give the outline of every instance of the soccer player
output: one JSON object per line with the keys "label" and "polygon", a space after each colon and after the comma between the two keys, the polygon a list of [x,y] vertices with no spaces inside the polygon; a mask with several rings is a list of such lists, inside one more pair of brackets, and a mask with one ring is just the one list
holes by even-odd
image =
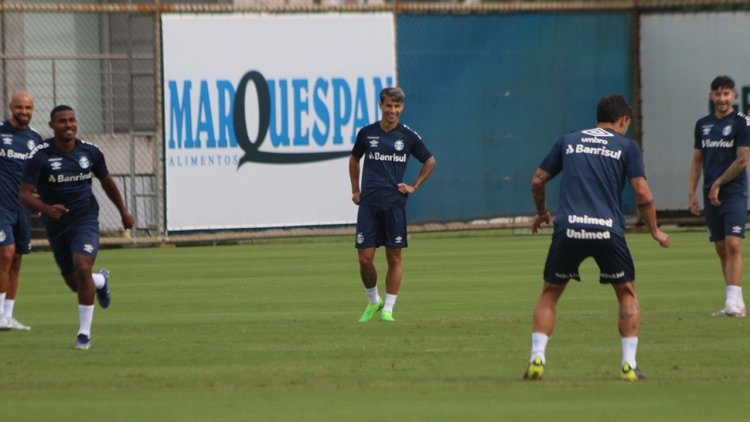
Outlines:
{"label": "soccer player", "polygon": [[33,148],[42,141],[40,134],[29,126],[34,110],[34,102],[32,96],[26,92],[20,91],[13,94],[9,106],[11,117],[0,124],[0,137],[2,141],[0,156],[0,329],[30,330],[30,327],[19,322],[13,317],[20,276],[22,256],[29,253],[31,248],[30,213],[19,201],[19,186],[25,162]]}
{"label": "soccer player", "polygon": [[[111,301],[108,283],[108,273],[105,269],[93,276],[91,272],[99,247],[99,225],[98,221],[99,207],[92,191],[92,176],[98,177],[104,191],[120,213],[123,227],[127,229],[133,227],[134,219],[127,209],[118,188],[108,171],[102,151],[95,145],[77,138],[77,122],[74,110],[67,105],[58,105],[51,111],[49,124],[55,135],[34,149],[26,163],[20,188],[20,200],[31,210],[42,213],[46,227],[48,239],[63,279],[72,291],[77,293],[80,323],[75,346],[76,349],[88,349],[91,345],[91,331],[94,309],[94,296],[96,295],[102,308],[107,308]],[[35,189],[39,196],[34,195]]]}
{"label": "soccer player", "polygon": [[713,242],[721,264],[722,273],[726,287],[725,307],[712,316],[746,317],[746,310],[741,289],[742,271],[742,241],[744,237],[747,214],[748,191],[746,169],[750,155],[750,118],[734,109],[733,103],[737,96],[734,82],[729,76],[718,76],[711,82],[709,98],[714,107],[714,112],[697,121],[694,130],[694,148],[689,173],[689,183],[688,204],[690,212],[694,215],[700,215],[700,207],[695,193],[702,173],[704,181],[703,186],[704,216],[709,233],[709,240]]}
{"label": "soccer player", "polygon": [[[357,218],[355,247],[358,251],[360,273],[368,299],[368,305],[358,322],[368,322],[382,309],[380,320],[394,323],[393,312],[402,278],[402,266],[401,249],[407,247],[407,225],[405,208],[408,195],[415,193],[435,169],[436,161],[417,133],[399,121],[404,105],[405,94],[400,88],[391,87],[381,90],[379,106],[382,114],[380,121],[362,128],[358,133],[349,162],[349,172],[352,190],[352,201],[359,206]],[[381,299],[377,287],[377,272],[373,262],[376,249],[380,246],[385,246],[387,265],[385,300]],[[410,154],[423,164],[414,182],[407,184],[403,180]],[[360,190],[360,161],[364,156],[364,160]]]}
{"label": "soccer player", "polygon": [[536,209],[536,215],[531,229],[534,234],[545,224],[550,224],[550,214],[546,206],[545,184],[561,172],[559,207],[554,223],[554,230],[544,270],[544,285],[534,311],[530,363],[524,375],[525,379],[541,379],[544,371],[546,346],[555,324],[556,306],[570,279],[580,281],[579,268],[581,262],[588,257],[594,258],[600,270],[599,283],[612,285],[619,304],[619,330],[622,348],[621,375],[622,380],[634,381],[644,377],[636,362],[636,358],[640,321],[640,314],[635,285],[635,271],[631,255],[625,239],[625,223],[620,204],[620,197],[626,181],[632,186],[640,213],[652,236],[663,247],[670,247],[671,238],[658,228],[653,197],[646,180],[640,149],[634,140],[624,137],[632,118],[631,108],[622,95],[611,95],[601,99],[597,107],[597,124],[595,128],[573,132],[560,138],[535,172],[531,182],[532,195]]}

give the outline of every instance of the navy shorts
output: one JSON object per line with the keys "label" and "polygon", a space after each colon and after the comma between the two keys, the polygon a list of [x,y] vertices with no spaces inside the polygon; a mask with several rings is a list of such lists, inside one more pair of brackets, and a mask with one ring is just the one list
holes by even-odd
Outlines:
{"label": "navy shorts", "polygon": [[566,284],[571,278],[580,281],[579,266],[587,257],[593,257],[600,270],[600,284],[619,284],[635,280],[635,271],[632,258],[624,237],[610,233],[610,239],[578,239],[569,237],[566,231],[554,232],[544,269],[544,281],[554,284]]}
{"label": "navy shorts", "polygon": [[15,245],[15,253],[20,254],[28,254],[31,250],[30,214],[27,209],[12,210],[0,207],[0,247],[4,247],[13,244]]}
{"label": "navy shorts", "polygon": [[745,226],[748,212],[747,207],[747,200],[744,198],[739,198],[728,200],[723,200],[721,205],[718,207],[711,206],[707,196],[704,200],[706,205],[704,209],[704,214],[706,223],[709,233],[709,240],[712,242],[721,241],[727,236],[745,237]]}
{"label": "navy shorts", "polygon": [[359,249],[365,249],[374,247],[385,246],[389,248],[407,248],[407,227],[405,207],[400,207],[385,209],[377,208],[364,205],[360,205],[357,218],[355,247]]}
{"label": "navy shorts", "polygon": [[87,219],[82,221],[78,221],[65,225],[50,223],[47,226],[48,239],[56,262],[62,275],[65,276],[74,273],[73,254],[84,254],[90,256],[95,260],[99,247],[99,224],[97,219]]}

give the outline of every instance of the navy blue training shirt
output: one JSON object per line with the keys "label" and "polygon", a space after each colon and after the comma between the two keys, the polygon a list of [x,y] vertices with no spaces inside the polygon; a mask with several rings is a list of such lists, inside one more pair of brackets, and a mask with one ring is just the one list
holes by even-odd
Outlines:
{"label": "navy blue training shirt", "polygon": [[559,139],[539,167],[553,176],[562,172],[559,206],[554,222],[555,232],[569,229],[606,231],[623,236],[625,232],[625,222],[621,207],[620,198],[625,182],[637,177],[646,177],[640,150],[636,142],[611,130],[599,128],[594,128],[570,133]]}
{"label": "navy blue training shirt", "polygon": [[12,210],[23,209],[19,199],[19,187],[25,163],[30,153],[36,146],[42,142],[42,138],[38,132],[32,128],[18,129],[14,127],[8,121],[0,123],[0,207]]}
{"label": "navy blue training shirt", "polygon": [[400,123],[392,130],[388,132],[384,131],[378,121],[359,130],[351,155],[358,159],[364,157],[361,186],[360,203],[366,206],[388,208],[405,204],[407,196],[399,193],[397,185],[403,182],[409,156],[413,155],[422,164],[432,156],[419,135],[407,126]]}
{"label": "navy blue training shirt", "polygon": [[[703,157],[704,194],[708,193],[712,184],[732,163],[736,158],[737,147],[750,147],[750,118],[736,111],[721,119],[717,119],[715,115],[711,114],[700,119],[696,123],[694,134],[694,149],[702,149]],[[720,194],[720,199],[726,199],[733,196],[747,197],[747,178],[746,173],[744,169],[738,176],[721,187]]]}
{"label": "navy blue training shirt", "polygon": [[58,221],[62,224],[66,224],[80,217],[98,216],[99,207],[92,190],[92,176],[103,179],[109,174],[102,151],[95,145],[80,139],[75,139],[76,145],[74,150],[68,153],[63,152],[54,147],[52,139],[48,139],[33,150],[26,164],[22,181],[35,186],[42,201],[50,205],[57,204],[63,204],[70,211]]}

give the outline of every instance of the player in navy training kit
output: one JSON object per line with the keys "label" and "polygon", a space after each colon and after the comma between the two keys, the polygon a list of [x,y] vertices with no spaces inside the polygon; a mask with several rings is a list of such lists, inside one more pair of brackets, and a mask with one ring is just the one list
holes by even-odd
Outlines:
{"label": "player in navy training kit", "polygon": [[0,329],[30,330],[30,327],[18,322],[13,316],[22,260],[22,255],[30,253],[31,247],[30,212],[19,202],[19,186],[25,162],[33,148],[43,140],[38,132],[29,126],[33,114],[34,104],[32,96],[26,92],[20,91],[13,94],[10,103],[11,118],[0,124],[0,137],[2,141],[0,148]]}
{"label": "player in navy training kit", "polygon": [[[357,221],[355,246],[358,250],[360,273],[368,298],[368,304],[359,322],[368,322],[382,308],[381,321],[394,322],[392,314],[402,279],[401,249],[407,247],[407,225],[405,207],[408,195],[414,193],[435,169],[436,162],[418,134],[398,121],[404,106],[404,92],[399,88],[385,88],[380,93],[380,108],[382,115],[380,121],[362,128],[358,133],[349,163],[349,172],[352,189],[352,201],[359,206]],[[380,298],[377,288],[377,273],[373,262],[376,248],[385,245],[388,268],[386,279],[386,290],[385,301]],[[406,184],[403,180],[410,154],[423,164],[413,184]],[[364,157],[361,186],[360,190],[360,160]]]}
{"label": "player in navy training kit", "polygon": [[742,275],[742,241],[744,237],[747,214],[748,188],[747,184],[746,167],[750,158],[750,118],[735,110],[733,105],[736,95],[734,80],[727,76],[718,76],[711,83],[709,98],[714,106],[714,112],[696,121],[694,133],[694,150],[689,173],[689,208],[692,214],[700,216],[700,207],[695,193],[702,171],[704,180],[703,192],[705,220],[709,233],[709,240],[713,242],[721,263],[722,273],[726,286],[726,298],[724,308],[712,315],[740,317],[746,316],[746,309],[742,295],[741,283]]}
{"label": "player in navy training kit", "polygon": [[[92,191],[92,177],[98,178],[104,191],[120,213],[124,229],[133,227],[134,219],[127,209],[118,188],[109,173],[101,150],[95,145],[77,138],[77,121],[73,109],[61,104],[52,110],[50,125],[55,135],[33,150],[26,164],[20,189],[21,201],[32,210],[42,213],[51,247],[57,264],[66,283],[78,295],[80,325],[76,341],[76,349],[88,349],[91,344],[91,328],[93,317],[95,293],[103,309],[109,306],[109,292],[107,274],[92,276],[91,271],[99,248],[99,225],[98,221],[99,207]],[[39,196],[33,195],[36,190]]]}
{"label": "player in navy training kit", "polygon": [[532,194],[537,212],[532,227],[533,234],[544,224],[550,224],[550,215],[545,202],[545,184],[561,172],[559,209],[554,222],[554,231],[544,270],[544,286],[534,311],[534,317],[530,363],[523,378],[530,379],[541,379],[544,371],[546,345],[555,325],[556,306],[570,278],[580,281],[579,264],[588,257],[593,257],[600,270],[600,283],[613,285],[619,305],[619,329],[623,354],[621,379],[634,381],[643,377],[635,358],[639,334],[640,316],[635,286],[635,270],[625,238],[625,221],[621,210],[620,197],[627,180],[633,188],[636,202],[653,238],[663,247],[670,247],[670,237],[658,228],[652,194],[646,180],[640,150],[636,142],[624,136],[631,122],[632,110],[622,95],[612,95],[601,99],[597,107],[597,128],[573,132],[560,138],[536,171],[532,179]]}

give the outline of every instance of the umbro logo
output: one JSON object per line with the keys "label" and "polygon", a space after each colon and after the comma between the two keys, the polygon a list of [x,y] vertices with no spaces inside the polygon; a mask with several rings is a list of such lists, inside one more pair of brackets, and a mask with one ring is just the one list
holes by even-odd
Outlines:
{"label": "umbro logo", "polygon": [[597,137],[613,137],[614,135],[607,131],[603,129],[599,128],[592,128],[594,129],[583,130],[582,133],[592,136]]}
{"label": "umbro logo", "polygon": [[738,234],[742,232],[742,227],[738,226],[733,226],[732,229],[732,233]]}

